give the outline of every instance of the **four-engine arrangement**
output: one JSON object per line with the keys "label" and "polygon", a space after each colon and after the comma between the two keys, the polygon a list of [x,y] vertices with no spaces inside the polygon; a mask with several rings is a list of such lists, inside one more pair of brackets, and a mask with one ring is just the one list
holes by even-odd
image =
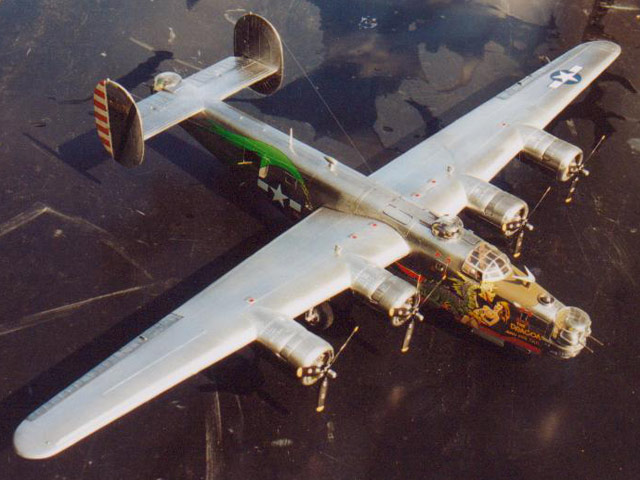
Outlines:
{"label": "four-engine arrangement", "polygon": [[283,79],[283,52],[279,34],[268,21],[252,13],[239,19],[234,30],[233,55],[184,79],[175,74],[162,74],[155,79],[156,93],[137,103],[121,85],[108,79],[98,83],[93,94],[98,135],[108,153],[123,166],[134,167],[143,163],[145,141],[179,124],[217,158],[244,170],[249,185],[299,222],[234,268],[34,412],[17,429],[13,440],[18,454],[28,458],[45,458],[60,452],[176,384],[251,343],[258,342],[290,365],[305,386],[320,383],[317,410],[324,410],[329,380],[338,376],[333,368],[358,326],[338,350],[306,326],[328,325],[334,320],[326,301],[349,289],[386,315],[392,327],[407,326],[401,350],[407,352],[417,324],[422,321],[425,304],[444,309],[478,336],[500,346],[510,345],[528,353],[547,353],[565,359],[577,356],[593,338],[589,315],[578,307],[567,306],[542,287],[528,269],[513,265],[508,255],[467,229],[457,215],[466,208],[517,240],[513,258],[518,257],[530,214],[527,203],[489,183],[511,161],[523,152],[555,173],[559,182],[571,181],[570,196],[580,175],[585,175],[582,150],[541,130],[615,60],[621,48],[612,42],[599,41],[580,44],[368,176],[296,139],[292,131],[283,133],[224,102],[226,98],[247,87],[263,94],[275,94]]}

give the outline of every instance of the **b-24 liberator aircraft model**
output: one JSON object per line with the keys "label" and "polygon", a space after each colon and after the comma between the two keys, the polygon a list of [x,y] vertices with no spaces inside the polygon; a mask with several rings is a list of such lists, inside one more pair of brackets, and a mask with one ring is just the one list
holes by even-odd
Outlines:
{"label": "b-24 liberator aircraft model", "polygon": [[543,128],[617,58],[621,47],[605,40],[579,45],[427,139],[368,177],[315,149],[259,121],[225,103],[224,99],[246,87],[266,95],[276,92],[283,79],[283,52],[279,35],[269,22],[251,13],[238,20],[234,32],[234,55],[185,79],[172,72],[157,75],[153,95],[137,103],[123,87],[108,79],[97,84],[94,97],[96,125],[100,139],[113,159],[130,168],[143,162],[144,141],[178,124],[218,158],[231,159],[253,172],[254,185],[300,222],[143,333],[27,417],[14,433],[15,450],[25,458],[45,458],[60,452],[180,382],[256,340],[294,368],[304,385],[320,383],[318,410],[323,409],[329,378],[334,378],[334,347],[306,328],[330,314],[325,302],[348,288],[387,314],[392,327],[407,327],[403,347],[406,351],[424,301],[449,310],[475,334],[500,345],[511,345],[535,353],[546,352],[561,358],[572,358],[582,350],[591,334],[591,319],[582,309],[565,305],[537,283],[531,272],[514,267],[506,254],[465,228],[456,214],[466,208],[499,227],[506,236],[520,236],[528,224],[528,204],[488,182],[521,151],[556,174],[558,181],[574,181],[585,173],[582,150],[545,132]]}

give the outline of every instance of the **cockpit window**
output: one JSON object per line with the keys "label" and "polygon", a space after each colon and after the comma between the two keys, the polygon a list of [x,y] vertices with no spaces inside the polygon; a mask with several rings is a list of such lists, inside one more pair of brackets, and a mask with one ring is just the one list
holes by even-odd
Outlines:
{"label": "cockpit window", "polygon": [[476,280],[480,282],[494,282],[499,281],[505,278],[513,271],[508,257],[494,247],[484,242],[480,242],[472,251],[465,260],[462,267],[462,271]]}

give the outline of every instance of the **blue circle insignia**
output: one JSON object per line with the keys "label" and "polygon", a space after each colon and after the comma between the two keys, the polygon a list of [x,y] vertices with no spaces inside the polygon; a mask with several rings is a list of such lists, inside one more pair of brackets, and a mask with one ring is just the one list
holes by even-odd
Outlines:
{"label": "blue circle insignia", "polygon": [[550,78],[555,82],[560,82],[560,84],[567,84],[571,85],[576,84],[580,82],[582,78],[578,73],[573,72],[569,70],[558,70],[550,74]]}

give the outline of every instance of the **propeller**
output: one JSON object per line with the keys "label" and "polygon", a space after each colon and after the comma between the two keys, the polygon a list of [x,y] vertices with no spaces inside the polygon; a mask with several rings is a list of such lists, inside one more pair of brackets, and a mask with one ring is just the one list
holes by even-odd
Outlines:
{"label": "propeller", "polygon": [[419,311],[422,304],[419,292],[420,290],[420,280],[417,284],[417,291],[412,300],[409,306],[397,308],[393,310],[393,316],[404,319],[409,319],[401,323],[407,323],[407,329],[403,341],[401,352],[406,353],[409,349],[410,344],[415,328],[416,320],[421,322],[424,320],[424,316]]}
{"label": "propeller", "polygon": [[571,173],[573,174],[573,178],[565,201],[568,204],[572,202],[574,193],[575,193],[580,178],[588,176],[590,173],[585,167],[586,163],[590,160],[597,151],[605,139],[607,135],[602,135],[597,143],[585,160],[580,165],[572,166],[571,169]]}
{"label": "propeller", "polygon": [[308,377],[312,377],[318,380],[322,379],[320,386],[316,411],[321,413],[325,408],[325,402],[327,397],[329,384],[329,379],[333,379],[337,378],[337,374],[332,368],[341,354],[359,329],[359,325],[355,327],[349,336],[332,359],[324,365],[315,365],[307,367],[299,367],[296,372],[298,378]]}
{"label": "propeller", "polygon": [[551,190],[551,186],[548,186],[544,193],[543,193],[538,201],[527,217],[523,219],[513,233],[516,237],[513,253],[513,257],[517,258],[521,255],[524,237],[525,230],[529,231],[533,231],[534,227],[529,221],[542,202]]}
{"label": "propeller", "polygon": [[421,287],[423,279],[422,275],[419,276],[416,286],[416,293],[414,296],[410,307],[404,307],[393,310],[394,317],[409,318],[401,350],[402,354],[409,351],[410,344],[416,327],[416,320],[420,322],[424,321],[424,316],[420,313],[420,309],[429,299],[436,290],[447,277],[448,264],[447,264],[440,279],[432,288],[428,295],[423,298],[421,296]]}

